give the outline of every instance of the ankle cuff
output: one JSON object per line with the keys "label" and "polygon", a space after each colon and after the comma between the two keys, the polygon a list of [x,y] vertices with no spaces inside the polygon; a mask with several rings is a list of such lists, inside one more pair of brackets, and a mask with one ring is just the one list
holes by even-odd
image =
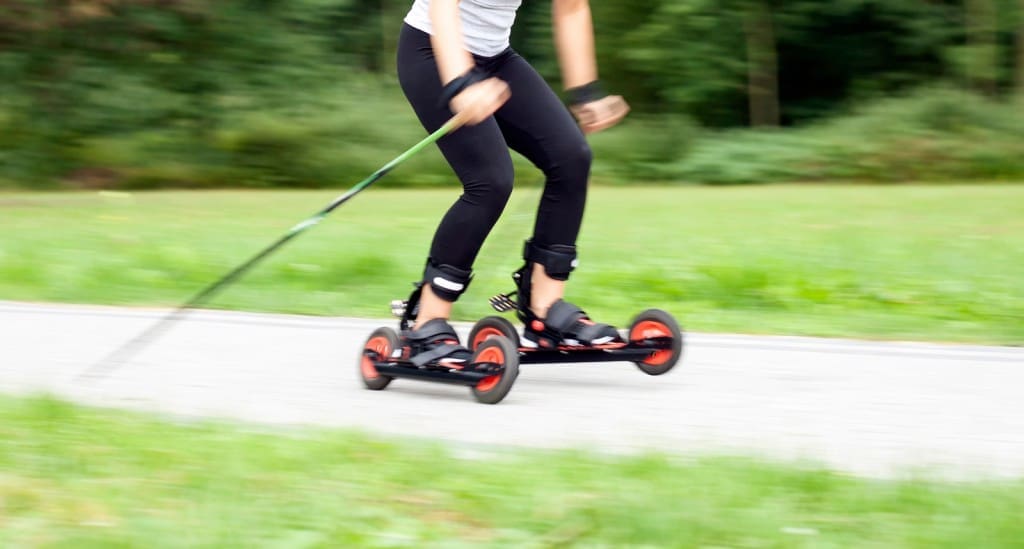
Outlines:
{"label": "ankle cuff", "polygon": [[448,264],[438,264],[431,257],[428,261],[424,271],[423,282],[430,285],[432,292],[440,298],[448,302],[455,302],[467,289],[472,279],[472,271],[463,270]]}
{"label": "ankle cuff", "polygon": [[536,243],[531,239],[525,243],[523,254],[524,259],[528,262],[537,263],[543,266],[546,274],[553,279],[561,281],[568,280],[569,276],[578,264],[577,251],[575,246],[565,245],[558,245],[542,246]]}

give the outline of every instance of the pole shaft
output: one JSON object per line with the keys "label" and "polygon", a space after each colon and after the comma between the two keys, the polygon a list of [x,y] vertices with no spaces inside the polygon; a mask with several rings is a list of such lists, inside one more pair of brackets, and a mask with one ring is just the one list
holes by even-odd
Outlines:
{"label": "pole shaft", "polygon": [[186,316],[187,312],[207,302],[229,284],[240,278],[270,255],[303,232],[319,223],[331,212],[386,175],[396,167],[463,124],[459,116],[455,116],[437,130],[332,201],[329,205],[316,214],[292,227],[285,235],[215,282],[203,289],[182,305],[164,316],[154,324],[102,359],[77,376],[81,379],[97,379],[107,376],[150,343],[169,328],[172,323]]}

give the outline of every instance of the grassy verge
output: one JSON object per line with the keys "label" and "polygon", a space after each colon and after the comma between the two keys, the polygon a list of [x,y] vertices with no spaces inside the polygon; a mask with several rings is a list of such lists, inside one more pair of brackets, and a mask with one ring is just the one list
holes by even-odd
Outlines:
{"label": "grassy verge", "polygon": [[[809,185],[719,188],[639,187],[593,189],[580,244],[582,264],[570,284],[570,296],[597,318],[624,325],[637,310],[654,305],[672,311],[692,330],[900,338],[1022,344],[1024,335],[1024,186],[998,185],[881,187]],[[214,192],[0,194],[4,236],[0,243],[0,299],[163,305],[178,304],[330,201],[335,192]],[[334,315],[385,316],[389,300],[404,296],[420,273],[432,230],[458,191],[374,189],[357,198],[218,298],[213,307]],[[538,189],[519,189],[476,264],[477,278],[456,311],[462,320],[489,314],[486,297],[511,288],[509,273],[518,267],[521,242],[530,233]]]}
{"label": "grassy verge", "polygon": [[855,547],[1012,547],[1024,538],[1024,488],[1019,481],[1001,484],[949,484],[916,480],[882,482],[850,478],[826,471],[733,459],[703,459],[683,462],[662,457],[603,458],[572,452],[543,453],[478,451],[460,456],[440,447],[384,442],[362,435],[321,430],[272,435],[222,423],[174,424],[138,415],[83,408],[44,398],[0,399],[0,545],[12,547],[171,547],[502,546]]}

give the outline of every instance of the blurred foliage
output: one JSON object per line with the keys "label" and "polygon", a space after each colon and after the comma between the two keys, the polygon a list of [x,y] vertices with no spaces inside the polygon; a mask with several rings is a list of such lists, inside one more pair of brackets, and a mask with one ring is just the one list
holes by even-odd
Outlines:
{"label": "blurred foliage", "polygon": [[940,88],[877,101],[855,111],[849,116],[814,123],[798,130],[724,131],[701,140],[675,162],[660,167],[664,178],[720,184],[802,181],[874,181],[881,182],[963,180],[977,179],[1000,180],[1019,179],[1024,172],[1024,118],[1013,106],[997,104],[966,92]]}
{"label": "blurred foliage", "polygon": [[[1021,177],[1020,152],[1011,142],[1024,122],[1014,96],[1024,98],[1024,1],[1011,0],[618,0],[593,2],[603,80],[629,98],[637,116],[628,126],[594,140],[599,153],[596,172],[609,180],[664,179],[718,182],[749,182],[773,180]],[[347,184],[413,143],[422,134],[393,77],[395,40],[410,0],[7,0],[0,5],[0,184],[141,188],[161,186],[317,186]],[[513,38],[517,48],[556,86],[559,74],[550,39],[550,2],[524,2]],[[409,183],[430,184],[451,180],[436,154],[418,162]],[[777,122],[788,128],[781,132],[737,131],[752,121]]]}

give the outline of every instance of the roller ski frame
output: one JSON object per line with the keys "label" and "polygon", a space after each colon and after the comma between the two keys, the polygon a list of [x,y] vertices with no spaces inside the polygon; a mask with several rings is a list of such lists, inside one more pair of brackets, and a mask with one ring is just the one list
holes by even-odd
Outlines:
{"label": "roller ski frame", "polygon": [[542,246],[528,239],[523,250],[524,265],[512,275],[517,290],[492,297],[489,304],[500,313],[515,311],[524,328],[522,337],[511,322],[500,316],[491,316],[478,321],[470,332],[468,343],[470,349],[478,349],[494,338],[509,339],[517,347],[521,364],[630,361],[647,375],[662,375],[671,370],[683,355],[683,333],[673,315],[658,309],[648,309],[637,315],[625,333],[593,322],[577,307],[559,300],[549,309],[546,320],[539,319],[530,309],[530,293],[534,268],[539,265],[549,277],[558,280],[567,280],[577,264],[576,248],[572,246]]}
{"label": "roller ski frame", "polygon": [[[526,344],[513,323],[501,316],[489,316],[479,321],[473,326],[468,339],[469,348],[475,350],[484,346],[493,339],[507,339],[512,341],[518,350],[520,364],[578,363],[587,362],[633,362],[642,372],[653,376],[662,375],[670,371],[682,357],[684,341],[683,333],[674,317],[665,311],[657,309],[647,309],[636,316],[625,333],[620,333],[620,341],[594,345],[569,345],[535,346]],[[498,312],[518,311],[518,305],[514,299],[515,291],[508,294],[501,294],[490,299],[491,306]]]}
{"label": "roller ski frame", "polygon": [[416,317],[420,289],[418,287],[409,300],[392,302],[392,312],[401,318],[398,331],[388,327],[380,327],[372,333],[364,345],[359,357],[359,375],[368,390],[384,390],[393,379],[400,378],[467,386],[477,401],[486,404],[497,404],[505,398],[518,376],[519,354],[513,341],[501,336],[492,337],[482,344],[474,346],[472,359],[465,363],[454,364],[433,360],[422,364],[412,358],[411,344],[403,335],[408,333]]}

